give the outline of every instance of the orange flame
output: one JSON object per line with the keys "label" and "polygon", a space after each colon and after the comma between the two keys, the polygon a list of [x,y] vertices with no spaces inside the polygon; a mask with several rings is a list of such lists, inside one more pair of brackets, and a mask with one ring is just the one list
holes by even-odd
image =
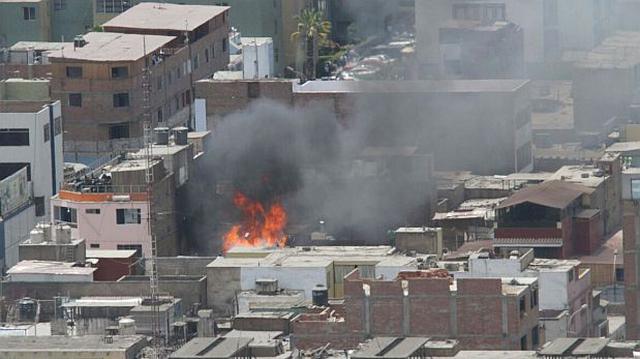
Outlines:
{"label": "orange flame", "polygon": [[284,247],[287,239],[284,231],[287,221],[287,214],[282,204],[278,202],[271,205],[267,212],[261,203],[252,200],[240,192],[236,192],[233,199],[234,205],[242,211],[244,216],[244,220],[242,224],[233,225],[231,229],[224,235],[223,249],[224,253],[234,246],[249,247]]}

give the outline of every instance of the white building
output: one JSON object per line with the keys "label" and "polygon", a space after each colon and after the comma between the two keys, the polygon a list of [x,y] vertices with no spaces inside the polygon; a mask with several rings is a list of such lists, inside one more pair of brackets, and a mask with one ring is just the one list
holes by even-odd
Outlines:
{"label": "white building", "polygon": [[241,37],[243,64],[243,78],[247,79],[270,78],[274,76],[274,61],[273,42],[270,37]]}
{"label": "white building", "polygon": [[62,129],[61,107],[59,102],[50,100],[49,80],[33,80],[9,79],[0,82],[0,179],[5,177],[23,167],[27,167],[27,176],[33,191],[33,198],[36,208],[36,215],[40,221],[48,218],[50,205],[50,197],[56,194],[63,180]]}
{"label": "white building", "polygon": [[506,258],[491,258],[488,252],[473,253],[469,258],[467,272],[454,272],[454,277],[498,277],[502,278],[517,277],[537,277],[539,288],[538,296],[540,315],[540,322],[544,323],[546,340],[551,340],[561,337],[590,336],[597,336],[606,335],[607,320],[599,315],[601,308],[598,302],[594,302],[594,297],[591,284],[591,273],[589,269],[579,268],[580,262],[576,260],[535,259],[531,249],[523,253],[513,254]]}
{"label": "white building", "polygon": [[23,167],[0,181],[0,275],[7,268],[17,263],[19,259],[19,244],[28,238],[31,230],[35,224],[36,220],[35,213],[35,207],[32,200],[32,192],[27,180],[27,168]]}
{"label": "white building", "polygon": [[74,263],[68,262],[42,261],[33,261],[29,260],[20,262],[7,271],[9,281],[18,282],[93,282],[93,273],[98,269],[89,267],[74,267]]}

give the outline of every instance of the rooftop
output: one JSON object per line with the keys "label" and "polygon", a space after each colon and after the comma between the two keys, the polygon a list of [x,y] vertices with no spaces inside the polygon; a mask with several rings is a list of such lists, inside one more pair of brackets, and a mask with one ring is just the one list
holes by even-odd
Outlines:
{"label": "rooftop", "polygon": [[578,257],[577,259],[584,264],[612,264],[615,258],[616,265],[620,267],[624,264],[623,247],[623,238],[622,229],[614,234],[609,238],[591,255]]}
{"label": "rooftop", "polygon": [[433,227],[400,227],[394,231],[396,232],[394,233],[430,233],[437,232],[442,229],[441,228]]}
{"label": "rooftop", "polygon": [[355,93],[465,93],[493,93],[514,92],[519,90],[529,83],[529,80],[518,80],[506,79],[504,80],[438,80],[416,81],[313,81],[306,82],[302,85],[294,85],[294,91],[298,93],[340,93],[344,92]]}
{"label": "rooftop", "polygon": [[48,56],[51,59],[57,59],[75,61],[110,62],[125,61],[135,61],[162,48],[176,38],[172,36],[148,35],[101,32],[89,32],[83,36],[86,42],[85,46],[75,49],[72,47],[50,52]]}
{"label": "rooftop", "polygon": [[153,2],[143,2],[131,8],[102,25],[106,28],[150,29],[181,31],[192,31],[221,14],[230,9],[228,6],[190,5],[183,5]]}
{"label": "rooftop", "polygon": [[104,340],[104,335],[87,335],[78,337],[70,336],[0,336],[0,351],[5,352],[25,352],[25,356],[30,352],[63,352],[104,351],[112,351],[123,352],[134,346],[147,344],[143,336],[134,335],[130,336],[113,336],[111,342]]}
{"label": "rooftop", "polygon": [[547,148],[536,147],[534,150],[534,157],[537,159],[559,159],[583,161],[584,162],[591,161],[595,161],[601,158],[604,152],[604,149],[595,149],[583,148],[580,143],[566,143],[562,144],[558,144]]}
{"label": "rooftop", "polygon": [[73,42],[58,42],[24,41],[17,42],[8,49],[11,51],[25,51],[31,49],[37,51],[41,51],[60,50],[63,48],[73,48]]}
{"label": "rooftop", "polygon": [[82,298],[73,300],[61,305],[64,307],[127,307],[132,308],[137,306],[142,303],[142,297],[82,297]]}
{"label": "rooftop", "polygon": [[423,337],[407,337],[403,338],[399,337],[376,337],[362,344],[360,348],[351,355],[351,358],[356,359],[383,358],[409,358],[414,356],[413,354],[422,349],[429,340],[429,338]]}
{"label": "rooftop", "polygon": [[569,130],[574,128],[573,98],[571,97],[572,85],[572,81],[532,81],[532,97],[533,109],[531,117],[532,129],[541,131],[548,130]]}
{"label": "rooftop", "polygon": [[169,356],[170,359],[215,358],[223,359],[224,358],[233,358],[241,350],[247,347],[253,340],[252,338],[242,337],[217,337],[213,338],[197,337],[188,342],[175,352]]}
{"label": "rooftop", "polygon": [[548,178],[549,181],[556,180],[560,180],[583,185],[589,187],[596,187],[603,183],[608,176],[605,176],[603,172],[598,167],[591,165],[564,165]]}
{"label": "rooftop", "polygon": [[619,31],[611,36],[603,40],[601,44],[585,55],[587,56],[575,62],[576,67],[586,69],[605,69],[628,68],[640,63],[640,32]]}
{"label": "rooftop", "polygon": [[551,180],[533,186],[527,187],[515,193],[497,207],[498,209],[510,207],[527,202],[543,206],[561,209],[564,208],[584,194],[589,194],[595,191],[591,188],[587,187],[578,184],[555,180]]}
{"label": "rooftop", "polygon": [[640,149],[640,141],[630,141],[628,142],[618,142],[614,143],[605,149],[605,152],[624,153],[624,152],[635,151],[639,151]]}
{"label": "rooftop", "polygon": [[206,267],[271,267],[275,266],[282,267],[327,267],[333,264],[342,262],[351,263],[365,263],[370,265],[383,266],[416,266],[416,258],[393,253],[395,249],[389,246],[317,246],[319,247],[255,248],[234,247],[227,252],[226,257],[218,257]]}
{"label": "rooftop", "polygon": [[97,268],[81,267],[74,267],[74,263],[66,262],[45,261],[33,260],[24,260],[26,261],[21,261],[12,267],[6,273],[10,275],[19,274],[35,274],[58,275],[91,275]]}
{"label": "rooftop", "polygon": [[121,259],[126,258],[130,258],[136,255],[137,251],[135,250],[117,250],[95,249],[86,249],[86,258],[117,258]]}

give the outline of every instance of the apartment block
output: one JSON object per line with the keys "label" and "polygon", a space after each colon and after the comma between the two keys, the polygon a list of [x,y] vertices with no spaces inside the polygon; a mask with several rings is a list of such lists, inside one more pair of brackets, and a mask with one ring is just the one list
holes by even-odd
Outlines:
{"label": "apartment block", "polygon": [[[193,82],[211,75],[228,64],[228,7],[212,6],[193,6],[151,3],[142,3],[102,25],[105,32],[90,32],[77,40],[73,48],[53,52],[48,55],[53,74],[52,95],[62,102],[62,110],[67,121],[65,130],[68,134],[65,141],[65,155],[67,159],[76,162],[89,162],[104,155],[124,150],[140,149],[142,137],[142,122],[146,112],[143,85],[148,86],[150,113],[153,126],[194,126]],[[144,68],[149,68],[149,74],[145,74]]]}
{"label": "apartment block", "polygon": [[56,194],[63,181],[63,128],[60,102],[52,99],[50,92],[50,82],[46,80],[33,80],[9,79],[0,82],[0,178],[4,178],[22,167],[27,167],[27,178],[32,189],[34,202],[36,206],[36,215],[41,220],[47,218],[50,197]]}
{"label": "apartment block", "polygon": [[304,313],[293,321],[292,344],[299,349],[311,349],[330,343],[333,349],[353,349],[366,338],[373,336],[423,336],[435,339],[455,339],[459,341],[461,349],[474,350],[525,350],[538,347],[545,339],[539,326],[538,319],[537,278],[492,279],[474,278],[452,280],[446,271],[438,270],[407,272],[401,272],[394,278],[383,280],[363,279],[357,269],[345,276],[345,293],[343,305],[321,309],[317,313]]}

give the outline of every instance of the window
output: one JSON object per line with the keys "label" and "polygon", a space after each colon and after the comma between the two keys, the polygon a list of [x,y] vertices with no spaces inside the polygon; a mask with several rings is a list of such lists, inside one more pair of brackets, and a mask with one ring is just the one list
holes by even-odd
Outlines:
{"label": "window", "polygon": [[206,49],[204,51],[205,58],[205,62],[208,63],[209,61],[209,51],[210,50]]}
{"label": "window", "polygon": [[211,57],[214,58],[215,58],[215,42],[216,41],[212,42],[211,49]]}
{"label": "window", "polygon": [[96,4],[95,8],[97,13],[120,13],[126,10],[132,6],[134,1],[130,0],[96,0]]}
{"label": "window", "polygon": [[249,82],[247,87],[248,97],[249,98],[258,98],[260,95],[260,90],[259,83],[257,82]]}
{"label": "window", "polygon": [[23,16],[24,20],[35,20],[36,18],[36,11],[35,7],[23,7]]}
{"label": "window", "polygon": [[136,252],[135,256],[137,257],[141,257],[142,255],[142,245],[136,244],[118,244],[117,246],[117,250],[136,250]]}
{"label": "window", "polygon": [[85,209],[85,213],[88,214],[100,214],[101,212],[99,208],[88,208],[90,209]]}
{"label": "window", "polygon": [[128,76],[128,68],[125,66],[120,66],[118,67],[113,67],[111,68],[111,72],[112,78],[124,78]]}
{"label": "window", "polygon": [[526,296],[523,295],[520,299],[519,302],[519,313],[521,318],[525,316],[524,315],[526,311]]}
{"label": "window", "polygon": [[182,74],[181,68],[179,65],[176,69],[176,78],[179,79],[180,79]]}
{"label": "window", "polygon": [[91,243],[93,244],[90,244],[90,248],[93,249],[98,249],[100,248],[100,244],[95,243]]}
{"label": "window", "polygon": [[83,71],[82,67],[78,66],[67,66],[66,69],[66,76],[69,78],[81,78],[83,75]]}
{"label": "window", "polygon": [[69,106],[74,107],[82,107],[82,94],[78,93],[70,93],[68,98]]}
{"label": "window", "polygon": [[48,123],[43,126],[44,141],[45,143],[49,141],[50,139],[50,126]]}
{"label": "window", "polygon": [[640,179],[631,179],[631,198],[634,200],[640,200]]}
{"label": "window", "polygon": [[536,324],[532,330],[531,336],[532,340],[532,346],[534,349],[540,344],[539,341],[539,328]]}
{"label": "window", "polygon": [[199,56],[197,55],[196,54],[193,58],[193,66],[194,70],[198,69],[199,65]]}
{"label": "window", "polygon": [[616,281],[619,282],[623,282],[624,280],[624,268],[617,268],[615,269],[615,273]]}
{"label": "window", "polygon": [[116,223],[121,225],[126,224],[141,224],[141,210],[133,208],[134,209],[116,209]]}
{"label": "window", "polygon": [[227,40],[225,37],[222,41],[222,49],[223,53],[227,51]]}
{"label": "window", "polygon": [[128,107],[129,105],[129,94],[127,93],[118,93],[113,95],[113,107],[117,108],[122,107]]}
{"label": "window", "polygon": [[0,146],[29,146],[29,129],[16,129],[12,128],[8,129],[0,129]]}
{"label": "window", "polygon": [[109,138],[112,139],[129,138],[129,125],[125,123],[125,124],[114,125],[110,126],[109,131]]}
{"label": "window", "polygon": [[35,209],[35,214],[38,218],[45,215],[45,203],[44,196],[34,197]]}
{"label": "window", "polygon": [[157,111],[157,120],[158,122],[162,122],[163,120],[163,113],[161,108],[160,107]]}
{"label": "window", "polygon": [[60,206],[54,206],[54,220],[57,222],[65,222],[73,227],[77,227],[77,211],[75,208],[71,208]]}
{"label": "window", "polygon": [[532,290],[531,299],[531,308],[535,308],[538,304],[538,290],[537,288]]}
{"label": "window", "polygon": [[572,269],[568,271],[568,282],[572,282],[574,279],[574,273],[573,269]]}
{"label": "window", "polygon": [[27,180],[31,182],[31,172],[29,163],[20,163],[4,162],[0,164],[0,180],[1,180],[13,174],[24,167],[27,167]]}
{"label": "window", "polygon": [[54,10],[58,11],[61,10],[65,10],[67,6],[66,0],[54,0]]}
{"label": "window", "polygon": [[61,117],[57,117],[59,118],[54,119],[54,136],[56,136],[62,133],[62,122]]}
{"label": "window", "polygon": [[274,50],[274,60],[275,62],[279,62],[279,49],[274,47],[273,52]]}

